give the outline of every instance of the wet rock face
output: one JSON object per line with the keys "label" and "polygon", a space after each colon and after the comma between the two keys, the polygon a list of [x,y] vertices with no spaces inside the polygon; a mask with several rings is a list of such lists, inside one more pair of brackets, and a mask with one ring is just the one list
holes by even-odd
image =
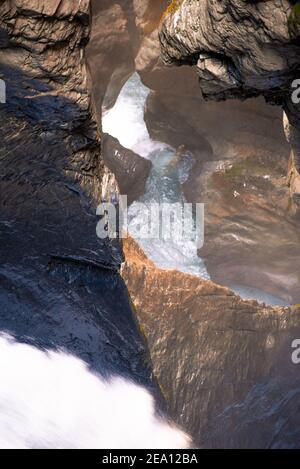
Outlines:
{"label": "wet rock face", "polygon": [[0,209],[0,298],[1,308],[0,331],[9,333],[21,342],[26,342],[38,347],[50,349],[62,348],[79,357],[104,376],[115,374],[124,376],[151,389],[155,388],[146,346],[135,322],[127,292],[119,273],[122,256],[118,244],[100,241],[96,235],[97,218],[94,211],[101,197],[104,176],[107,172],[100,155],[100,141],[95,121],[90,111],[90,103],[83,53],[89,37],[89,2],[57,1],[20,1],[2,1],[0,5],[0,26],[1,36],[0,61],[1,78],[6,81],[7,103],[0,105],[1,120],[0,137],[0,176],[1,182]]}
{"label": "wet rock face", "polygon": [[[1,77],[6,82],[7,94],[6,104],[1,110],[7,114],[6,120],[15,119],[17,126],[17,119],[33,127],[38,126],[42,140],[51,149],[54,143],[66,146],[71,155],[69,164],[63,168],[76,178],[80,179],[88,190],[96,196],[99,189],[99,180],[103,167],[100,159],[96,123],[91,117],[89,108],[90,102],[87,90],[85,65],[82,59],[83,51],[89,36],[89,19],[88,2],[81,2],[80,6],[68,1],[36,2],[6,2],[1,3],[1,17],[0,28],[6,35],[8,42],[1,47]],[[3,132],[8,131],[4,127]]]}
{"label": "wet rock face", "polygon": [[86,56],[92,78],[94,101],[97,111],[99,122],[101,122],[101,110],[102,104],[107,108],[111,108],[115,102],[122,87],[130,76],[135,70],[135,60],[144,39],[152,34],[153,30],[157,30],[162,14],[169,0],[91,0],[91,8],[93,19],[90,42],[86,50]]}
{"label": "wet rock face", "polygon": [[[205,261],[213,280],[224,285],[242,284],[264,290],[292,304],[299,303],[300,262],[299,258],[299,224],[292,216],[290,193],[286,177],[290,148],[283,131],[282,120],[282,110],[278,107],[267,105],[262,97],[241,101],[234,99],[222,102],[207,101],[200,95],[194,67],[168,67],[161,63],[159,56],[159,47],[154,47],[159,38],[145,39],[137,60],[138,70],[143,80],[151,89],[145,108],[145,119],[150,136],[176,147],[182,143],[193,153],[196,163],[182,189],[188,202],[205,203],[205,243],[199,254]],[[286,133],[290,143],[297,149],[297,131],[286,123]],[[290,166],[290,185],[295,189],[294,168]]]}
{"label": "wet rock face", "polygon": [[116,138],[114,138],[107,134],[104,133],[102,143],[102,153],[104,162],[115,176],[118,183],[120,194],[128,196],[128,204],[130,204],[144,194],[146,184],[152,165],[150,161],[123,147]]}
{"label": "wet rock face", "polygon": [[240,284],[263,290],[291,304],[299,303],[300,298],[299,285],[300,280],[299,235],[299,225],[287,215],[290,202],[285,174],[286,168],[286,158],[276,150],[272,153],[268,149],[262,148],[254,154],[247,154],[247,148],[240,147],[241,151],[231,160],[221,160],[204,163],[200,177],[191,178],[184,186],[184,192],[188,201],[205,200],[205,244],[198,254],[204,259],[214,281],[227,285]]}
{"label": "wet rock face", "polygon": [[[300,109],[291,102],[293,80],[297,78],[300,61],[300,47],[294,1],[280,0],[273,2],[256,2],[233,0],[227,2],[184,0],[179,2],[177,10],[166,17],[161,29],[160,38],[162,49],[162,56],[167,64],[188,64],[196,66],[202,93],[207,98],[215,100],[234,98],[242,99],[262,95],[270,102],[283,106],[292,130],[300,128]],[[289,172],[289,183],[292,203],[291,212],[299,218],[300,196],[300,178],[299,169],[300,155],[298,142],[292,149]]]}
{"label": "wet rock face", "polygon": [[194,438],[197,445],[208,448],[264,448],[299,447],[300,399],[299,387],[300,381],[298,370],[291,360],[291,343],[300,333],[300,310],[295,308],[273,308],[242,300],[228,289],[198,278],[175,271],[158,270],[145,256],[132,240],[125,240],[124,247],[126,262],[123,266],[122,274],[135,305],[137,317],[144,331],[149,344],[154,370],[168,403],[171,414]]}
{"label": "wet rock face", "polygon": [[230,0],[226,2],[210,1],[183,0],[176,12],[166,16],[160,35],[163,57],[168,63],[191,63],[196,64],[202,90],[205,96],[215,99],[220,99],[236,97],[247,97],[259,94],[263,94],[272,100],[281,101],[284,93],[290,94],[291,79],[299,65],[299,44],[292,39],[289,29],[288,21],[292,6],[289,0],[280,0],[273,2],[259,2],[235,0]]}

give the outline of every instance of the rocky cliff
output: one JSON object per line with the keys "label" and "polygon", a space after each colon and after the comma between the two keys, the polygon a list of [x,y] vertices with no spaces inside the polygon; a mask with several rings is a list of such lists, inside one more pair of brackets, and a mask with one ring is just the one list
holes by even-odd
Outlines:
{"label": "rocky cliff", "polygon": [[104,376],[115,374],[124,376],[155,390],[147,348],[134,318],[127,292],[118,272],[122,257],[118,244],[100,241],[96,235],[97,218],[94,210],[111,178],[104,166],[100,153],[100,137],[91,110],[84,59],[84,51],[90,36],[90,14],[88,1],[77,2],[69,0],[48,1],[28,0],[0,1],[0,76],[6,83],[6,104],[0,105],[1,121],[0,137],[1,145],[0,171],[1,187],[0,206],[0,297],[1,307],[0,330],[16,337],[19,342],[26,342],[42,348],[53,349],[62,348],[78,356]]}
{"label": "rocky cliff", "polygon": [[115,1],[107,0],[91,0],[92,22],[91,38],[86,49],[87,62],[91,73],[94,99],[99,121],[101,121],[101,108],[103,104],[107,109],[113,105],[122,87],[130,76],[135,70],[135,61],[144,40],[157,30],[162,14],[168,3],[168,0],[119,0]]}
{"label": "rocky cliff", "polygon": [[300,379],[297,367],[291,361],[291,343],[300,333],[300,308],[270,308],[253,301],[249,302],[243,301],[230,290],[207,281],[175,271],[166,271],[158,269],[148,260],[133,240],[129,239],[124,242],[125,263],[122,269],[122,274],[135,305],[137,317],[148,341],[155,373],[169,406],[170,413],[194,438],[197,445],[208,448],[268,448],[299,447],[300,401]]}
{"label": "rocky cliff", "polygon": [[289,169],[289,180],[294,211],[298,211],[299,197],[299,141],[300,113],[298,108],[291,100],[293,79],[298,78],[299,60],[299,39],[296,27],[291,27],[291,18],[294,26],[297,18],[293,16],[293,2],[282,0],[274,2],[259,2],[232,0],[226,2],[184,0],[176,3],[176,7],[166,17],[162,26],[160,36],[163,57],[166,63],[179,65],[188,64],[196,67],[202,93],[208,99],[221,100],[231,98],[246,98],[261,95],[268,101],[282,106],[287,116],[287,133],[293,149]]}
{"label": "rocky cliff", "polygon": [[[143,81],[151,90],[146,104],[145,119],[151,137],[170,144],[175,148],[183,143],[193,155],[195,163],[188,179],[182,188],[188,202],[205,202],[205,246],[198,254],[204,258],[213,279],[218,283],[229,285],[241,283],[259,289],[263,284],[266,291],[290,303],[298,303],[300,299],[298,286],[300,277],[299,246],[299,221],[293,216],[294,210],[286,177],[290,148],[284,134],[282,123],[282,111],[279,106],[267,105],[262,96],[245,100],[233,99],[217,102],[201,97],[195,66],[184,65],[177,67],[165,65],[160,56],[161,51],[157,29],[150,34],[145,36],[135,60],[137,70]],[[290,127],[286,125],[290,141],[297,145],[296,131],[291,134]],[[169,10],[170,17],[176,18],[174,10]],[[164,15],[166,25],[169,17]]]}
{"label": "rocky cliff", "polygon": [[[291,342],[300,335],[299,308],[272,308],[252,302],[244,302],[227,288],[179,272],[157,270],[132,241],[124,243],[125,260],[120,278],[119,270],[124,257],[118,244],[97,239],[95,208],[100,199],[115,190],[115,177],[128,186],[133,180],[121,180],[133,155],[135,159],[133,167],[138,169],[141,163],[135,154],[124,155],[116,142],[108,138],[109,154],[120,149],[120,165],[113,167],[116,177],[105,167],[100,149],[101,106],[105,95],[107,108],[111,106],[126,79],[136,67],[143,79],[157,95],[148,99],[148,115],[159,116],[162,102],[173,125],[174,93],[179,85],[181,96],[189,95],[182,111],[177,110],[176,122],[168,137],[171,144],[196,94],[195,81],[189,69],[182,68],[170,86],[169,79],[175,75],[159,61],[159,47],[156,28],[166,2],[141,0],[111,2],[105,0],[92,2],[92,26],[88,1],[54,0],[0,0],[0,76],[7,84],[7,103],[1,106],[0,153],[1,206],[0,225],[0,294],[1,308],[0,329],[25,342],[44,349],[64,349],[80,357],[103,376],[121,375],[150,389],[163,406],[153,370],[168,403],[169,411],[186,430],[190,431],[198,445],[208,447],[297,447],[299,439],[299,381],[296,367],[291,360]],[[198,153],[199,172],[216,152],[219,158],[231,138],[222,135],[214,148],[214,126],[220,126],[217,105],[207,109],[201,99],[204,114],[188,121],[180,135],[189,134],[196,150],[200,133],[204,149]],[[260,146],[268,139],[257,131],[261,125],[248,123],[242,140],[237,139],[234,148],[236,154],[250,135],[259,136]],[[259,116],[264,130],[270,118],[264,107],[247,106],[245,114]],[[193,174],[184,190],[188,197],[199,182],[200,172]],[[142,191],[149,164],[143,163],[139,187],[135,187],[134,199]],[[278,175],[284,159],[280,149],[271,184]],[[163,29],[163,37],[167,37],[169,21],[174,17],[171,10]],[[236,102],[235,124],[243,113],[240,103]],[[211,118],[203,133],[199,130],[209,111]],[[292,142],[298,141],[289,125],[287,131]],[[279,99],[279,95],[266,92],[267,99]],[[218,216],[225,212],[226,192]],[[256,140],[251,147],[251,157],[259,146]],[[216,180],[210,189],[215,193],[220,181]],[[275,138],[284,153],[281,136]],[[221,11],[220,2],[209,2]],[[272,122],[277,133],[277,116]],[[281,221],[279,216],[267,228]],[[216,243],[211,243],[210,252],[215,251]],[[228,151],[228,161],[235,154]],[[183,59],[190,64],[190,55]],[[84,57],[85,51],[87,59],[87,73]],[[89,88],[94,92],[91,102]],[[255,168],[246,166],[250,173]],[[234,169],[233,176],[241,174]],[[135,317],[131,298],[136,309]]]}

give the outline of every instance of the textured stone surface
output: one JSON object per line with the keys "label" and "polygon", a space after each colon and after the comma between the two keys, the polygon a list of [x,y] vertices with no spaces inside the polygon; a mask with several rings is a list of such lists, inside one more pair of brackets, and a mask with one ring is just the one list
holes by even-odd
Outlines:
{"label": "textured stone surface", "polygon": [[[146,104],[145,119],[151,138],[166,142],[174,147],[183,144],[193,153],[196,162],[183,189],[188,202],[205,202],[205,244],[199,255],[204,258],[212,278],[219,284],[243,284],[266,291],[291,303],[299,303],[299,292],[300,267],[299,256],[299,223],[290,215],[293,211],[286,175],[290,148],[285,138],[282,123],[282,109],[266,104],[262,97],[242,101],[235,99],[219,102],[204,100],[200,93],[195,67],[168,67],[161,62],[158,35],[154,33],[144,40],[136,60],[137,68],[144,82],[151,90]],[[298,139],[295,127],[286,126],[290,143],[296,148]],[[297,178],[293,178],[294,168],[291,164],[290,171],[290,185],[297,183]]]}
{"label": "textured stone surface", "polygon": [[[232,98],[244,98],[261,95],[273,103],[283,106],[292,127],[300,128],[300,110],[291,103],[292,85],[293,80],[298,77],[298,71],[300,63],[300,41],[290,32],[289,21],[292,9],[292,2],[285,0],[279,0],[272,2],[255,2],[236,0],[230,0],[226,2],[210,1],[183,0],[176,12],[167,16],[162,26],[160,37],[163,58],[167,63],[184,64],[191,64],[196,66],[202,93],[207,98],[217,100]],[[296,145],[293,149],[290,164],[290,185],[294,212],[299,213],[299,197],[300,177],[298,168],[300,156]]]}
{"label": "textured stone surface", "polygon": [[191,177],[184,186],[184,192],[188,201],[205,201],[205,245],[198,254],[205,259],[207,267],[215,282],[227,285],[240,284],[250,286],[267,292],[285,300],[289,304],[299,303],[300,299],[299,284],[300,280],[299,223],[287,216],[290,204],[289,192],[286,183],[286,156],[276,149],[273,153],[270,147],[262,147],[253,152],[251,147],[236,146],[237,152],[232,159],[221,159],[217,161],[207,162],[203,165],[201,176]]}
{"label": "textured stone surface", "polygon": [[92,76],[94,100],[96,106],[99,122],[101,118],[101,109],[103,103],[106,108],[112,107],[122,87],[130,76],[135,70],[135,59],[144,40],[156,30],[163,11],[169,0],[91,0],[91,7],[93,15],[93,21],[90,41],[86,51],[87,62]]}
{"label": "textured stone surface", "polygon": [[[93,98],[99,122],[101,122],[102,106],[105,95],[106,97],[104,104],[108,109],[114,104],[119,92],[123,85],[134,70],[133,45],[137,40],[133,23],[134,19],[130,22],[130,10],[132,14],[132,4],[126,0],[118,2],[92,0],[91,5],[93,19],[91,33],[91,38],[86,49],[86,58],[92,80],[93,92]],[[132,27],[129,30],[129,22]]]}
{"label": "textured stone surface", "polygon": [[190,432],[199,446],[213,448],[256,448],[299,447],[300,416],[299,412],[300,396],[299,388],[300,382],[299,369],[291,362],[291,343],[300,333],[300,310],[296,308],[272,308],[253,302],[245,302],[228,289],[198,278],[175,271],[164,271],[156,268],[130,238],[124,242],[125,263],[121,271],[135,305],[137,317],[143,329],[149,344],[153,366],[161,388],[167,399],[171,413],[182,426]]}
{"label": "textured stone surface", "polygon": [[0,299],[1,307],[0,330],[12,334],[19,342],[26,342],[38,347],[50,349],[63,349],[82,358],[95,370],[105,376],[118,374],[155,389],[146,345],[135,322],[127,292],[119,273],[122,256],[118,245],[100,241],[97,237],[95,208],[103,192],[110,190],[111,178],[100,157],[100,142],[96,124],[91,111],[83,53],[89,37],[89,17],[88,2],[62,1],[20,1],[0,1],[0,28],[2,40],[0,51],[0,72],[7,85],[7,103],[0,106],[1,119],[0,140],[0,172],[1,186],[0,205]]}
{"label": "textured stone surface", "polygon": [[144,194],[146,184],[152,165],[150,161],[141,157],[132,151],[122,147],[118,140],[105,133],[102,138],[102,156],[104,161],[107,166],[115,176],[118,183],[119,190],[122,195],[127,195],[128,199],[128,204],[130,204]]}
{"label": "textured stone surface", "polygon": [[176,12],[166,17],[160,35],[163,57],[168,63],[193,63],[197,65],[201,88],[204,94],[212,98],[245,97],[262,94],[273,100],[283,101],[284,94],[289,95],[292,75],[297,76],[296,70],[299,65],[299,46],[290,36],[288,25],[288,19],[291,9],[291,2],[287,0],[279,0],[272,2],[257,2],[237,0],[229,0],[225,2],[204,0],[200,2],[195,0],[184,0]]}

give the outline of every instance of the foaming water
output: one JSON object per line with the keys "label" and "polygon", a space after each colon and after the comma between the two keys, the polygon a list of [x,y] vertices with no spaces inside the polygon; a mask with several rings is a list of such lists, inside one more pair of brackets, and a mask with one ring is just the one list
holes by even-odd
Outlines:
{"label": "foaming water", "polygon": [[91,449],[188,448],[190,444],[190,438],[174,426],[158,418],[155,414],[153,397],[147,390],[121,378],[116,377],[107,382],[97,375],[92,373],[84,362],[63,352],[43,352],[31,346],[17,343],[9,337],[0,335],[0,449],[9,449],[53,448],[61,449]]}
{"label": "foaming water", "polygon": [[[127,82],[123,88],[114,107],[106,113],[104,110],[103,123],[103,130],[118,139],[123,146],[152,161],[153,167],[147,183],[146,192],[138,202],[143,202],[146,206],[154,202],[166,202],[183,204],[185,201],[180,189],[180,184],[186,180],[190,167],[188,159],[183,160],[177,170],[169,174],[166,170],[167,165],[175,153],[173,148],[163,143],[151,140],[144,121],[144,107],[149,91],[142,83],[136,72]],[[196,242],[191,241],[183,241],[175,237],[173,240],[166,241],[159,239],[137,240],[147,255],[158,267],[166,269],[174,269],[208,279],[210,278],[204,262],[197,254]],[[252,299],[272,305],[287,306],[285,301],[261,290],[242,285],[232,285],[231,288],[244,299]],[[129,211],[129,219],[133,228],[144,223],[144,215],[140,213],[138,203],[133,203]]]}
{"label": "foaming water", "polygon": [[[149,178],[147,182],[145,194],[140,198],[138,202],[142,202],[150,211],[151,204],[160,203],[170,203],[177,207],[177,211],[175,212],[172,225],[173,229],[171,238],[167,239],[160,237],[156,239],[138,239],[139,243],[148,257],[159,267],[165,269],[174,269],[208,279],[209,276],[204,263],[197,253],[196,232],[191,232],[189,237],[183,237],[180,235],[181,215],[185,201],[184,197],[180,189],[179,170],[167,171],[167,165],[174,154],[174,150],[170,148],[157,151],[151,155],[153,166]],[[130,232],[134,237],[135,228],[143,225],[143,214],[141,212],[139,203],[134,203],[129,207],[128,219],[130,226]]]}
{"label": "foaming water", "polygon": [[151,140],[144,119],[144,108],[146,100],[150,90],[142,84],[138,74],[136,72],[125,84],[120,93],[114,107],[107,111],[103,110],[102,123],[102,127],[103,131],[118,139],[122,146],[135,152],[145,158],[151,158],[150,155],[157,150],[159,150],[169,147],[163,143]]}
{"label": "foaming water", "polygon": [[[151,160],[153,166],[147,182],[145,193],[137,202],[141,202],[149,208],[152,203],[172,203],[183,208],[185,201],[179,185],[186,179],[190,166],[188,157],[184,158],[179,167],[171,171],[167,171],[167,166],[175,153],[175,149],[163,143],[151,140],[144,121],[144,107],[149,91],[142,83],[136,72],[127,82],[123,88],[113,108],[103,115],[103,130],[119,140],[123,146],[136,152],[141,156]],[[197,254],[197,243],[194,235],[187,240],[177,235],[174,229],[172,239],[136,239],[149,258],[159,267],[165,269],[174,269],[208,279],[209,275],[203,260]],[[128,218],[130,225],[129,232],[134,236],[137,231],[137,227],[145,223],[144,213],[138,203],[133,203],[129,209]],[[180,219],[175,219],[173,224],[180,223]]]}

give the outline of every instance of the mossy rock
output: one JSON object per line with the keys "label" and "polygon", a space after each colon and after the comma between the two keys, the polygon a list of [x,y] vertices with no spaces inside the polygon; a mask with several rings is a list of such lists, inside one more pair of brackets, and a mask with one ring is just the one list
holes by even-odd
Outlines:
{"label": "mossy rock", "polygon": [[179,8],[182,2],[182,0],[170,0],[170,2],[168,6],[163,14],[163,17],[165,17],[169,15],[173,15]]}
{"label": "mossy rock", "polygon": [[288,19],[288,25],[290,36],[293,38],[299,38],[300,36],[300,1],[298,1],[293,7]]}

